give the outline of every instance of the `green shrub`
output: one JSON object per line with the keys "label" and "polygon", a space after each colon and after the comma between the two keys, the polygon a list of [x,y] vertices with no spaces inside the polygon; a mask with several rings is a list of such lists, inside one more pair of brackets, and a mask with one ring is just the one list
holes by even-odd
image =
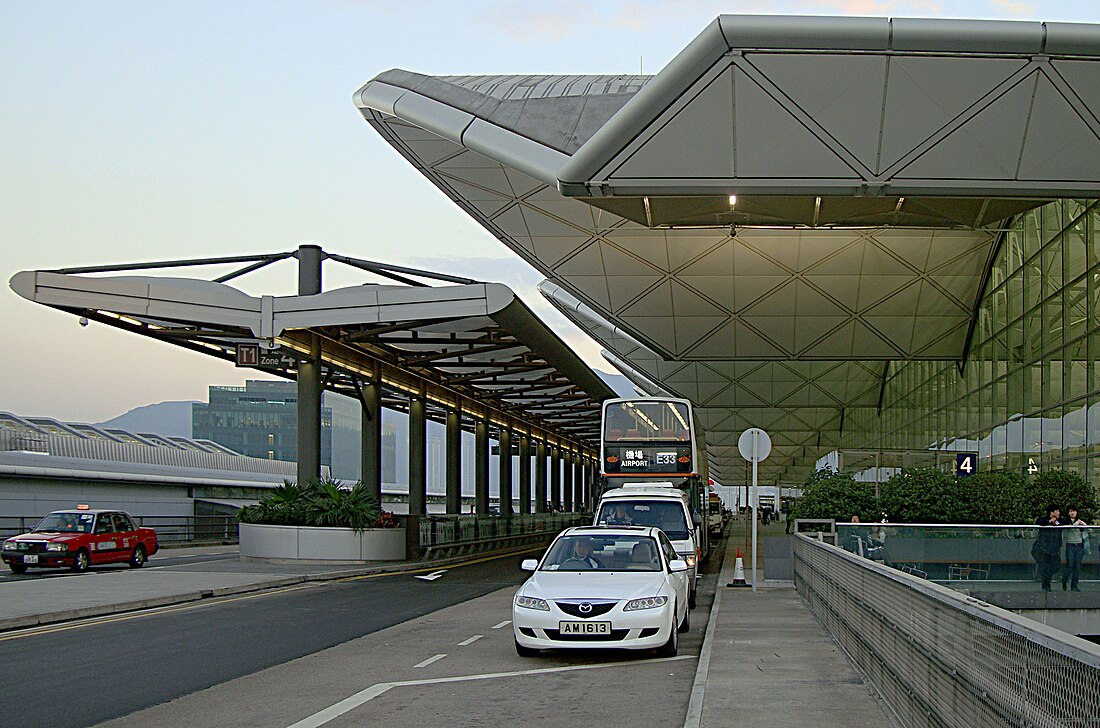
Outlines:
{"label": "green shrub", "polygon": [[850,475],[840,474],[827,468],[810,475],[803,484],[803,495],[793,506],[792,513],[793,518],[833,519],[847,522],[855,515],[865,521],[876,521],[881,517],[876,507],[873,484],[857,483]]}
{"label": "green shrub", "polygon": [[957,485],[954,477],[934,468],[926,467],[906,469],[892,477],[881,486],[881,508],[887,515],[888,521],[896,523],[965,523],[971,515]]}
{"label": "green shrub", "polygon": [[271,525],[344,527],[360,531],[380,523],[388,528],[394,519],[383,519],[376,499],[370,495],[361,481],[348,488],[335,479],[322,480],[312,480],[303,485],[287,482],[273,489],[257,504],[243,507],[238,513],[238,522]]}
{"label": "green shrub", "polygon": [[1079,512],[1079,517],[1090,523],[1098,517],[1098,502],[1096,489],[1081,476],[1074,472],[1059,470],[1046,470],[1033,478],[1030,484],[1030,498],[1031,520],[1046,514],[1049,507],[1056,506],[1062,510],[1062,515],[1066,517],[1066,509],[1070,506],[1075,506]]}
{"label": "green shrub", "polygon": [[958,479],[957,493],[962,505],[960,516],[968,523],[985,524],[1028,524],[1034,521],[1036,514],[1032,513],[1030,502],[1030,486],[1025,476],[1017,471],[997,470],[993,471],[980,471],[971,476]]}

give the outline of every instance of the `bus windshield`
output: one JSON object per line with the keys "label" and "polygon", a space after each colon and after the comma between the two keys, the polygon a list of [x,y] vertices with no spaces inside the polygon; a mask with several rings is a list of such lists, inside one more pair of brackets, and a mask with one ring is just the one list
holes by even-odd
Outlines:
{"label": "bus windshield", "polygon": [[691,442],[688,406],[679,402],[634,400],[626,402],[615,402],[607,404],[604,414],[604,438],[606,442],[639,442],[644,441]]}

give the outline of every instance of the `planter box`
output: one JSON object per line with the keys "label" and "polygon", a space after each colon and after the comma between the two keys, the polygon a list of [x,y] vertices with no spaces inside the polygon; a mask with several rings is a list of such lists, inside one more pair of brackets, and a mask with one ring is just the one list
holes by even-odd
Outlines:
{"label": "planter box", "polygon": [[344,528],[313,527],[249,524],[241,523],[240,528],[240,552],[243,557],[286,560],[335,561],[354,561],[403,560],[405,556],[405,528],[370,529],[359,532]]}

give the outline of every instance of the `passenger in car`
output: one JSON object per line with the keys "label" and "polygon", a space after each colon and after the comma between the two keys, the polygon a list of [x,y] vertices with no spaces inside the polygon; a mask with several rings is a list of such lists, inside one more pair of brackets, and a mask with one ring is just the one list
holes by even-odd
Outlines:
{"label": "passenger in car", "polygon": [[603,568],[603,564],[592,554],[592,545],[590,540],[586,538],[580,538],[575,541],[573,558],[585,563],[588,567],[594,569]]}

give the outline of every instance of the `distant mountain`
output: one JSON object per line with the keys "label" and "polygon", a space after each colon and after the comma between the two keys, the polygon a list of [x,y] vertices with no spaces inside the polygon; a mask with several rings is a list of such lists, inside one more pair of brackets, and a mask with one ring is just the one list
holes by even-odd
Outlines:
{"label": "distant mountain", "polygon": [[110,420],[96,424],[101,427],[121,428],[135,433],[146,432],[167,436],[192,437],[192,401],[168,401],[135,408]]}
{"label": "distant mountain", "polygon": [[620,374],[614,374],[595,369],[598,376],[620,397],[631,397],[638,396],[635,388],[628,378]]}

